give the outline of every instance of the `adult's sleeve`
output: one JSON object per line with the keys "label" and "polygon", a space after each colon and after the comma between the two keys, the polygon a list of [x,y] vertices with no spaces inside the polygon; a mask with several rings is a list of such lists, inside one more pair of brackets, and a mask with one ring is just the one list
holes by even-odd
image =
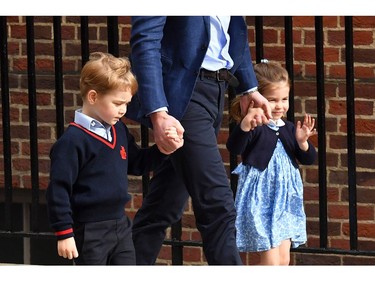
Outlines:
{"label": "adult's sleeve", "polygon": [[133,16],[131,21],[132,25],[130,42],[131,48],[131,57],[132,69],[138,81],[139,87],[137,97],[140,103],[140,112],[141,118],[160,108],[168,107],[168,105],[164,90],[162,73],[161,52],[161,43],[163,36],[163,30],[167,17]]}

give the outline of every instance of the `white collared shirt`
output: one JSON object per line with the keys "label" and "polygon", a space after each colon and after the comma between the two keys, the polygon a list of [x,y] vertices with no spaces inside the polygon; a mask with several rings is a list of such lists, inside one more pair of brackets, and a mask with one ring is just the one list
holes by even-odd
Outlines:
{"label": "white collared shirt", "polygon": [[75,112],[74,122],[80,125],[86,129],[108,140],[108,141],[112,141],[111,131],[110,133],[111,126],[107,124],[103,124],[100,122],[92,118],[87,115],[82,113],[82,109],[77,109]]}

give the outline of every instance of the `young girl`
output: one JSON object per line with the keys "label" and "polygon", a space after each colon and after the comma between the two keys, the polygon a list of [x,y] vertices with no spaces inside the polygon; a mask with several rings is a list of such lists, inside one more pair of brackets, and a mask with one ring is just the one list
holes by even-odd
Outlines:
{"label": "young girl", "polygon": [[263,62],[256,65],[254,69],[259,83],[259,91],[270,103],[272,110],[272,118],[267,125],[259,126],[262,109],[256,108],[251,104],[245,117],[241,114],[239,102],[240,97],[234,100],[231,107],[231,117],[239,123],[229,137],[227,143],[227,147],[230,152],[241,156],[242,161],[233,172],[239,175],[235,204],[237,211],[236,227],[237,231],[237,246],[241,252],[260,252],[260,265],[288,265],[290,260],[290,247],[297,247],[306,242],[306,218],[303,205],[303,186],[297,160],[302,164],[309,165],[314,162],[316,155],[315,149],[308,138],[316,133],[316,129],[314,129],[315,119],[306,113],[302,124],[299,120],[296,126],[288,120],[282,120],[289,108],[289,92],[290,88],[288,72],[278,64]]}

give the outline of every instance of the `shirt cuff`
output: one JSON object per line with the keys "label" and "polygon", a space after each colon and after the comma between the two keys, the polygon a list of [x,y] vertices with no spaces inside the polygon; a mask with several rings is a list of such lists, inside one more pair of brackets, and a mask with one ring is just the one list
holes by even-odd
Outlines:
{"label": "shirt cuff", "polygon": [[257,91],[258,91],[258,87],[254,87],[250,89],[241,93],[240,95],[243,96],[245,96],[253,93]]}
{"label": "shirt cuff", "polygon": [[146,115],[148,117],[153,113],[163,111],[168,112],[168,108],[167,107],[164,107],[157,109],[151,112]]}

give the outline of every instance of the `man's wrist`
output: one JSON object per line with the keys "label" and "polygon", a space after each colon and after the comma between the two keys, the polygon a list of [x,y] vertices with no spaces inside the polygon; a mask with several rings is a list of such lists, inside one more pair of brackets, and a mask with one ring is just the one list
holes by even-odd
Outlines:
{"label": "man's wrist", "polygon": [[250,95],[253,93],[258,91],[258,87],[255,87],[241,94],[241,96],[245,96]]}

